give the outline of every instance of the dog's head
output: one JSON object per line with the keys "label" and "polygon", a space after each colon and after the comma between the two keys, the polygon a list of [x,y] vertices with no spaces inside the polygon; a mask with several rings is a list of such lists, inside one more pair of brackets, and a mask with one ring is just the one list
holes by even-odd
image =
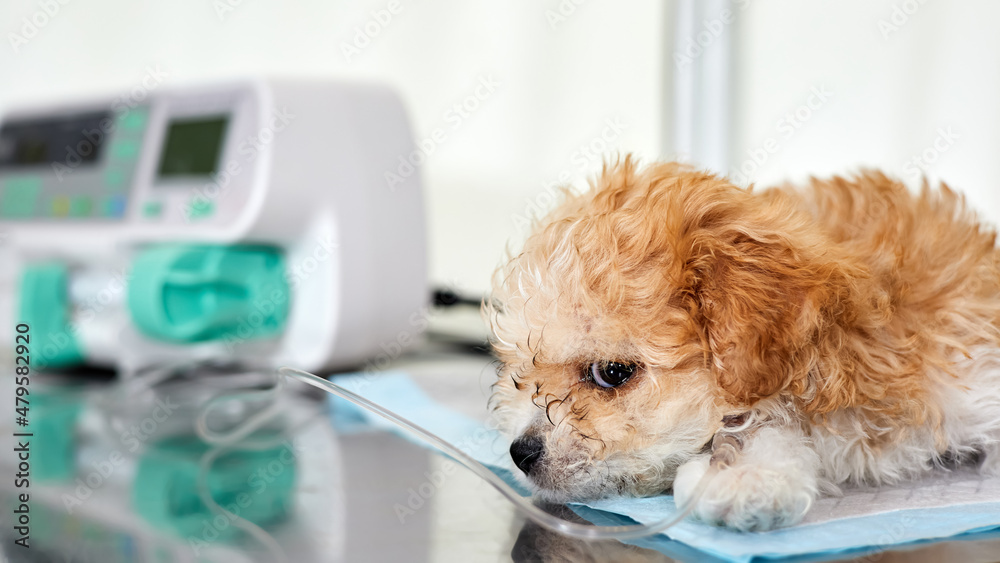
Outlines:
{"label": "dog's head", "polygon": [[522,251],[496,272],[493,297],[486,309],[500,366],[491,404],[500,426],[514,439],[511,456],[540,494],[552,500],[660,493],[671,486],[678,465],[703,449],[721,425],[723,417],[765,407],[765,399],[789,393],[808,399],[812,391],[805,373],[817,365],[815,346],[810,346],[831,308],[844,301],[850,276],[813,233],[808,216],[782,195],[755,195],[719,177],[670,162],[641,168],[628,158],[607,167],[587,193],[568,196],[531,234]]}

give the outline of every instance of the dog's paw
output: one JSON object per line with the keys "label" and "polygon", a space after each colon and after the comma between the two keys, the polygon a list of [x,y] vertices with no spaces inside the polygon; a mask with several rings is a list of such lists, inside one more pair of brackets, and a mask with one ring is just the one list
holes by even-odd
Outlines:
{"label": "dog's paw", "polygon": [[[713,478],[694,507],[693,514],[702,521],[743,531],[764,531],[796,524],[802,519],[811,505],[816,493],[815,479],[807,474],[800,474],[786,467],[780,468],[757,464],[742,463],[722,470]],[[708,469],[709,461],[706,456],[688,462],[680,467],[673,488],[677,505],[682,506],[691,496],[700,479]]]}

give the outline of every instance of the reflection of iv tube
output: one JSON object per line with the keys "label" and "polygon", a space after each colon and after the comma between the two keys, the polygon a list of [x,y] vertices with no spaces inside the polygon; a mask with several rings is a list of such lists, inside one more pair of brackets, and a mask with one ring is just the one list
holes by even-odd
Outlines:
{"label": "reflection of iv tube", "polygon": [[283,366],[277,372],[282,376],[291,377],[347,400],[415,434],[456,460],[491,485],[536,524],[565,535],[592,540],[612,539],[617,540],[635,539],[660,533],[681,521],[690,513],[712,480],[719,471],[735,462],[741,442],[738,436],[718,433],[713,441],[713,453],[709,468],[699,481],[687,502],[672,516],[655,523],[620,526],[600,526],[580,524],[549,514],[519,494],[498,476],[469,455],[432,433],[380,406],[329,381],[307,372]]}
{"label": "reflection of iv tube", "polygon": [[[215,387],[204,387],[207,392],[224,392],[200,404],[193,422],[194,432],[200,441],[209,446],[198,458],[194,492],[208,511],[215,515],[224,517],[230,525],[241,530],[259,542],[266,550],[268,561],[285,562],[289,560],[283,548],[271,534],[244,514],[236,514],[222,506],[213,496],[210,483],[213,473],[213,465],[221,458],[229,458],[221,468],[216,468],[216,475],[232,470],[234,466],[232,455],[238,452],[260,452],[263,456],[288,442],[288,432],[279,432],[276,436],[267,431],[287,409],[281,400],[285,379],[280,377],[275,384],[265,389],[239,392],[226,392],[234,388],[226,384]],[[143,395],[177,376],[209,364],[194,362],[176,363],[147,368],[136,373],[135,377],[121,380],[110,391],[99,396],[97,407],[105,419],[103,428],[117,436],[117,429],[127,427],[129,417],[134,415],[135,409],[143,410],[149,399]],[[186,422],[180,421],[182,427],[172,429],[174,435],[181,428],[185,436],[190,432],[190,417]],[[221,419],[228,428],[223,431],[213,429]],[[312,412],[300,426],[305,427],[315,419]],[[248,410],[250,404],[260,404],[262,408],[253,413]],[[233,426],[235,416],[242,419]],[[255,384],[262,383],[259,377],[255,377]],[[232,377],[219,381],[232,382]],[[163,428],[162,433],[172,430]],[[245,381],[236,385],[247,385]],[[266,500],[263,506],[270,506]]]}
{"label": "reflection of iv tube", "polygon": [[[196,421],[195,428],[198,437],[214,447],[205,452],[200,460],[197,482],[198,494],[205,506],[215,513],[224,515],[238,527],[256,539],[267,548],[275,562],[287,563],[288,559],[283,549],[273,536],[256,524],[224,508],[216,502],[212,496],[208,483],[212,465],[216,459],[230,449],[249,450],[263,450],[270,449],[282,442],[283,438],[252,441],[246,440],[250,435],[262,427],[280,413],[279,395],[284,386],[284,379],[280,377],[274,387],[266,390],[219,397],[208,402],[202,409]],[[245,398],[255,399],[271,397],[271,403],[267,408],[253,415],[235,429],[225,434],[214,432],[208,428],[207,419],[213,405],[219,402]]]}

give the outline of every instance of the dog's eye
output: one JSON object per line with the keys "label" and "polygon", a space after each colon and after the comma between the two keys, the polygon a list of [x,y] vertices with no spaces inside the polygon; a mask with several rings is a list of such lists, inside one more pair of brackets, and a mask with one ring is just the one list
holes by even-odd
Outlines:
{"label": "dog's eye", "polygon": [[633,374],[637,367],[635,364],[616,362],[594,362],[588,366],[589,377],[598,385],[604,388],[610,388],[619,386],[626,382]]}

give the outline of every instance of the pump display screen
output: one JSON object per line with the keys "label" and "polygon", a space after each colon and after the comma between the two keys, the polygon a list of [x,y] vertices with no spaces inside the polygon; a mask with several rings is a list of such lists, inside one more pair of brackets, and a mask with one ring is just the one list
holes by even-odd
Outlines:
{"label": "pump display screen", "polygon": [[169,122],[165,141],[160,155],[157,176],[162,179],[178,178],[196,176],[210,176],[217,171],[229,117],[225,115],[203,117],[176,119]]}
{"label": "pump display screen", "polygon": [[0,130],[0,168],[22,168],[60,164],[71,166],[87,165],[96,162],[101,154],[109,121],[109,112],[92,112],[84,114],[6,122]]}

